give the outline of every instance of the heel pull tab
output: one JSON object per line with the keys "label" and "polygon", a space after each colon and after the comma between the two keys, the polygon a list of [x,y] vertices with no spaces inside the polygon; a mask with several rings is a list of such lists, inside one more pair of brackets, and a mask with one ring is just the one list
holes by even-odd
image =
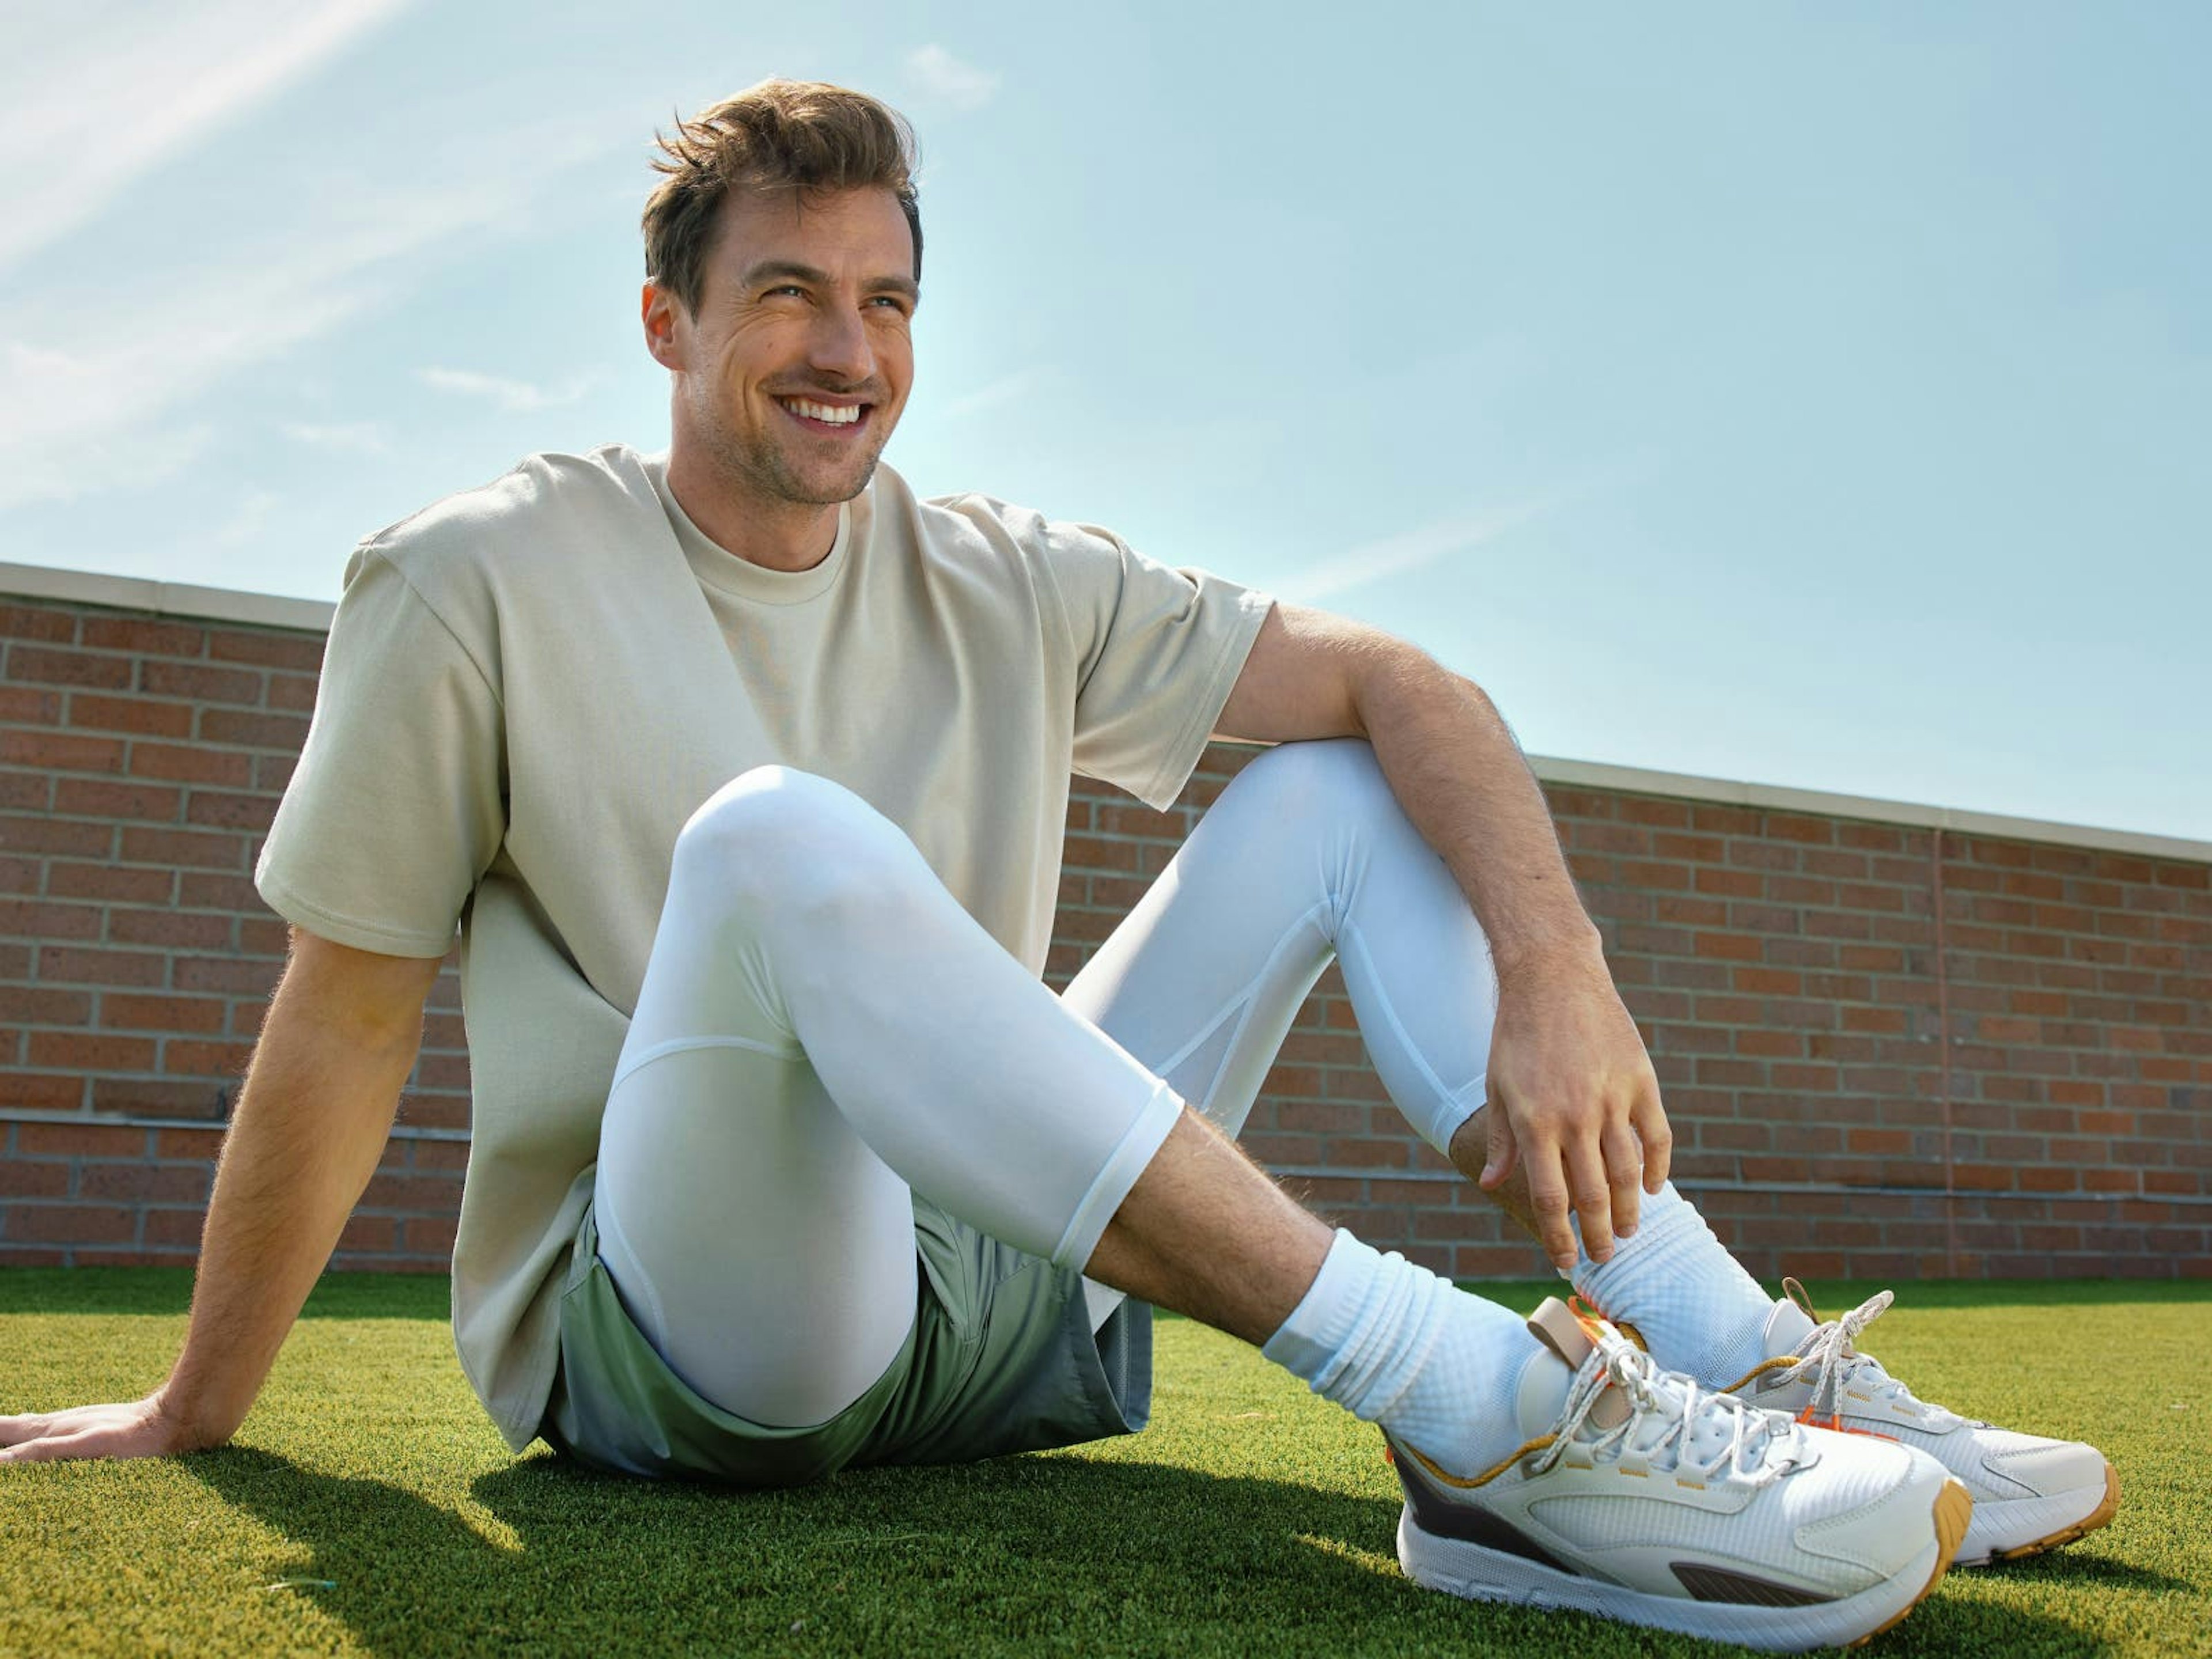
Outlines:
{"label": "heel pull tab", "polygon": [[1578,1370],[1593,1350],[1595,1343],[1580,1319],[1569,1307],[1556,1297],[1547,1297],[1526,1322],[1530,1331],[1572,1370]]}
{"label": "heel pull tab", "polygon": [[[1556,1298],[1547,1297],[1528,1320],[1528,1328],[1549,1351],[1577,1373],[1595,1348],[1594,1326],[1576,1311]],[[1632,1414],[1629,1402],[1607,1379],[1590,1411],[1589,1421],[1600,1430],[1611,1430]]]}

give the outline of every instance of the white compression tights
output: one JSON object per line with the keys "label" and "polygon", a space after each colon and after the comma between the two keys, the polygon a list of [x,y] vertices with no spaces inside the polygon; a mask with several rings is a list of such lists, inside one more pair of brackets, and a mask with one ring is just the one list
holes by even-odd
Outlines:
{"label": "white compression tights", "polygon": [[[1287,744],[1256,757],[1211,809],[1170,866],[1060,998],[1032,977],[957,905],[898,829],[839,785],[776,767],[745,774],[702,805],[678,840],[664,915],[604,1120],[594,1200],[603,1260],[642,1331],[690,1386],[727,1411],[765,1425],[802,1426],[827,1420],[868,1389],[902,1347],[916,1303],[912,1192],[1018,1249],[1080,1266],[1187,1102],[1235,1135],[1309,990],[1334,954],[1381,1081],[1417,1130],[1439,1147],[1482,1103],[1496,991],[1486,943],[1448,871],[1402,815],[1364,742]],[[1119,1298],[1093,1286],[1094,1326]]]}

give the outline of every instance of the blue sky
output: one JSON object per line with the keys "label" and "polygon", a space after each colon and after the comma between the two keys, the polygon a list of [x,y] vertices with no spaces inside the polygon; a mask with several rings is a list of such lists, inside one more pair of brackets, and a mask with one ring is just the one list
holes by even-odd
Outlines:
{"label": "blue sky", "polygon": [[198,0],[191,6],[33,3],[11,8],[0,57],[0,559],[327,598],[358,538],[534,450],[666,441],[665,381],[637,341],[638,214],[653,126],[774,72],[851,82],[902,106],[921,129],[928,249],[915,397],[886,457],[926,493],[974,489],[1114,527],[1148,550],[1389,627],[1486,684],[1532,752],[2212,839],[2211,192],[2203,188],[2212,10],[2185,5],[1096,5],[821,3],[777,10],[668,0],[640,23],[599,6],[358,0]]}

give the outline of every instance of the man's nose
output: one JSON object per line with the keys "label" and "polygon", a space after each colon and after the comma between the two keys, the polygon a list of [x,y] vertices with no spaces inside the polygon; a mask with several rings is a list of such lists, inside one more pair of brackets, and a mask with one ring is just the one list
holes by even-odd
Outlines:
{"label": "man's nose", "polygon": [[820,373],[851,384],[872,379],[877,365],[863,319],[856,308],[840,305],[827,307],[818,312],[810,338],[809,365]]}

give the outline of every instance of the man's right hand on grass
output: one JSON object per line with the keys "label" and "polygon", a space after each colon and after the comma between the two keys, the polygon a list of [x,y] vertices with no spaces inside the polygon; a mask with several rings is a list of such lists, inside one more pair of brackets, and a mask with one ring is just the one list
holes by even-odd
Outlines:
{"label": "man's right hand on grass", "polygon": [[82,1407],[54,1413],[0,1417],[0,1464],[166,1455],[220,1443],[216,1438],[198,1434],[165,1412],[161,1396],[158,1394],[139,1401]]}
{"label": "man's right hand on grass", "polygon": [[185,1343],[167,1381],[143,1400],[0,1418],[0,1464],[88,1458],[164,1455],[223,1443],[244,1419],[382,1155],[402,1088],[419,1050],[423,1006],[441,966],[437,959],[397,957],[352,949],[295,929],[290,959],[264,1022],[225,1145],[209,1206]]}

